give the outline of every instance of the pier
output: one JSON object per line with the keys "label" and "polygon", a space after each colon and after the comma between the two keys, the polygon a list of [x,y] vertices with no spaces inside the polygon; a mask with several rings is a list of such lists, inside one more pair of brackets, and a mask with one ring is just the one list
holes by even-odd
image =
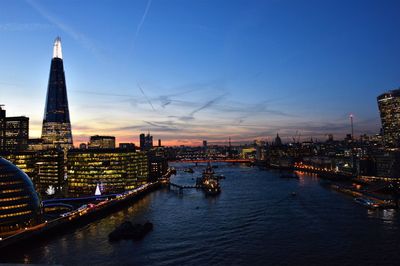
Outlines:
{"label": "pier", "polygon": [[177,188],[179,191],[179,193],[182,193],[184,189],[200,189],[203,187],[200,185],[181,185],[169,182],[168,184],[169,188],[174,187],[172,188]]}

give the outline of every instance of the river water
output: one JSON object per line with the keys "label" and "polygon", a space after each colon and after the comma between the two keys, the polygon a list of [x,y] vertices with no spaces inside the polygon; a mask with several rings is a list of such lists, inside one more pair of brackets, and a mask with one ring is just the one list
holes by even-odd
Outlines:
{"label": "river water", "polygon": [[[32,247],[16,250],[7,254],[0,254],[0,262],[17,263],[33,263],[75,265],[327,265],[399,265],[400,254],[399,213],[393,210],[381,210],[371,211],[355,203],[351,198],[330,189],[326,182],[310,175],[301,175],[299,180],[293,179],[281,179],[279,171],[268,171],[242,165],[221,164],[215,169],[218,174],[222,174],[227,178],[221,181],[222,193],[215,197],[206,197],[201,190],[184,190],[182,194],[175,190],[161,189],[151,193],[129,207],[85,226],[62,234],[37,243]],[[115,243],[108,242],[108,233],[125,220],[142,223],[148,220],[154,224],[154,229],[142,241],[122,241]],[[174,164],[178,171],[177,176],[172,178],[173,182],[180,184],[193,184],[205,165],[195,167],[191,164]],[[190,166],[195,170],[194,174],[186,173],[180,170]],[[296,191],[296,197],[290,194]]]}

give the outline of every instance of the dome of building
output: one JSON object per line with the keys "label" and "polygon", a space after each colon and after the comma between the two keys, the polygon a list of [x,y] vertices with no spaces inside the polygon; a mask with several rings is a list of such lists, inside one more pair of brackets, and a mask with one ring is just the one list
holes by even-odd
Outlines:
{"label": "dome of building", "polygon": [[39,220],[41,212],[41,205],[40,200],[29,177],[20,169],[8,161],[3,158],[0,158],[0,235],[4,234],[37,224]]}

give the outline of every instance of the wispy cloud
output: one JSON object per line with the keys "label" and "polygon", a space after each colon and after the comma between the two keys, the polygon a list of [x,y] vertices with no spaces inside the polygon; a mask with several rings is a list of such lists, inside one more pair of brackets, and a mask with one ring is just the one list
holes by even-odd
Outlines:
{"label": "wispy cloud", "polygon": [[26,0],[27,3],[34,9],[45,19],[63,31],[71,37],[76,41],[82,46],[88,50],[98,59],[100,59],[99,55],[98,50],[94,44],[87,36],[80,32],[74,29],[70,26],[61,21],[55,16],[53,15],[44,8],[34,0]]}

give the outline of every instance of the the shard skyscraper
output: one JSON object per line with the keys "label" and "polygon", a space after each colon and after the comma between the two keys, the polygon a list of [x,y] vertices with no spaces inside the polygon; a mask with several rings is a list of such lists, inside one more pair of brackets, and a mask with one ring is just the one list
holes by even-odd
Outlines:
{"label": "the shard skyscraper", "polygon": [[53,55],[51,63],[49,79],[48,83],[46,103],[42,128],[42,136],[43,144],[47,147],[59,147],[65,149],[71,148],[73,143],[72,136],[69,112],[67,94],[61,47],[61,40],[58,36],[54,42]]}

